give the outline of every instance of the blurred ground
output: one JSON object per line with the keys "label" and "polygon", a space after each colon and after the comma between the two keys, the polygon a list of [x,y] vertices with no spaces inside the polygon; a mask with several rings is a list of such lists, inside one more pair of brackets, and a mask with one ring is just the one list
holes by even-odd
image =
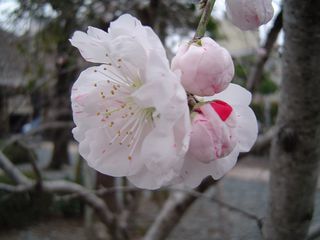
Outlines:
{"label": "blurred ground", "polygon": [[[260,231],[255,220],[249,219],[240,213],[228,210],[207,199],[202,198],[197,201],[189,210],[168,238],[170,240],[205,240],[209,239],[216,240],[257,240],[261,239]],[[268,171],[268,160],[263,157],[246,157],[238,163],[236,167],[216,186],[211,189],[208,194],[212,194],[221,200],[260,217],[264,215],[267,203],[267,185],[269,176]],[[85,240],[85,232],[82,221],[73,219],[52,219],[24,229],[0,233],[0,240],[68,240],[70,239]],[[147,225],[151,223],[157,211],[157,205],[149,203],[148,209],[143,203],[144,218],[139,225]],[[318,190],[316,202],[316,209],[313,222],[313,225],[320,225],[320,193]],[[42,156],[44,165],[49,156],[46,156],[47,151],[43,149],[38,152]],[[57,177],[54,172],[49,173],[53,178]],[[73,171],[66,171],[65,174],[71,174]],[[76,151],[72,145],[71,152]],[[51,146],[45,146],[47,149]]]}

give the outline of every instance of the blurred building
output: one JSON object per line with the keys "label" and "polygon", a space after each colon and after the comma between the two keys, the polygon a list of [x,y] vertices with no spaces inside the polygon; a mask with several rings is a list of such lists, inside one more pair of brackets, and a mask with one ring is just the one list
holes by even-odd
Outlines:
{"label": "blurred building", "polygon": [[229,50],[229,51],[233,57],[241,57],[255,54],[259,46],[259,31],[242,31],[236,27],[229,21],[226,19],[222,19],[224,20],[219,21],[219,32],[222,36],[218,41],[222,46]]}
{"label": "blurred building", "polygon": [[0,37],[1,41],[0,48],[0,135],[5,135],[9,132],[15,132],[20,131],[22,125],[29,120],[32,115],[32,111],[30,97],[23,93],[27,83],[24,74],[27,60],[19,50],[19,39],[13,34],[0,29]]}

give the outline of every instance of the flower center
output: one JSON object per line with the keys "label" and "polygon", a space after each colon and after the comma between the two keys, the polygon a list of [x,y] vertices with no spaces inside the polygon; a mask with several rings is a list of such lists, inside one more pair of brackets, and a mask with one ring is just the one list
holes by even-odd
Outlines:
{"label": "flower center", "polygon": [[[100,120],[107,124],[110,134],[109,148],[113,145],[117,144],[130,149],[128,157],[128,160],[132,160],[132,157],[137,148],[137,146],[140,141],[141,137],[148,127],[152,126],[153,118],[153,113],[157,110],[153,107],[143,108],[136,103],[131,96],[131,94],[142,86],[143,82],[137,73],[134,75],[130,69],[130,77],[122,72],[110,67],[110,68],[97,69],[96,71],[102,74],[106,77],[106,80],[94,83],[94,86],[99,89],[99,94],[101,98],[101,105],[103,110],[96,113]],[[123,63],[119,66],[124,67]]]}

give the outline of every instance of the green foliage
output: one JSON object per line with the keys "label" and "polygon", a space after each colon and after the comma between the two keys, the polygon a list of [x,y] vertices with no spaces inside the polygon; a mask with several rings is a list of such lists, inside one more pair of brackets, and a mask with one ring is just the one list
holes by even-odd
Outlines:
{"label": "green foliage", "polygon": [[52,204],[50,209],[51,213],[57,214],[61,214],[65,217],[79,217],[83,214],[84,206],[84,205],[79,199],[75,198],[67,201],[63,200],[60,200],[56,201]]}
{"label": "green foliage", "polygon": [[[257,118],[260,123],[265,124],[265,120],[264,111],[265,111],[264,106],[262,102],[258,102],[260,103],[253,103],[251,104],[251,108],[252,108]],[[272,102],[270,108],[270,114],[269,112],[271,119],[271,123],[272,125],[275,124],[277,116],[278,110],[278,103],[276,102]]]}
{"label": "green foliage", "polygon": [[233,81],[233,83],[238,84],[244,87],[246,83],[246,79],[247,77],[246,72],[247,72],[245,68],[242,64],[236,63],[235,64],[235,77]]}
{"label": "green foliage", "polygon": [[211,17],[209,20],[208,24],[207,25],[207,31],[209,34],[209,36],[216,40],[218,39],[222,39],[223,37],[224,36],[220,33],[219,28],[219,24],[215,19]]}
{"label": "green foliage", "polygon": [[278,90],[278,86],[273,82],[270,76],[270,74],[266,73],[264,73],[261,84],[260,85],[258,89],[258,92],[262,93],[260,94],[265,94],[265,95],[274,93]]}
{"label": "green foliage", "polygon": [[233,82],[234,83],[238,84],[244,87],[246,84],[247,79],[249,72],[250,74],[251,67],[255,60],[253,56],[246,56],[242,57],[239,57],[234,59],[235,72],[235,76]]}
{"label": "green foliage", "polygon": [[258,121],[261,123],[265,122],[264,121],[264,108],[262,103],[253,103],[252,102],[251,107],[253,110],[256,116]]}

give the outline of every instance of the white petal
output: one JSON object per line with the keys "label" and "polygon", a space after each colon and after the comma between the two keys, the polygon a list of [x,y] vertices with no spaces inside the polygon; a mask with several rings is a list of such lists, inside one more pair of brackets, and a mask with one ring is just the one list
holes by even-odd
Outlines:
{"label": "white petal", "polygon": [[89,165],[98,171],[108,175],[117,177],[124,176],[128,176],[136,174],[142,167],[143,163],[139,157],[135,157],[138,155],[133,155],[131,160],[127,159],[130,153],[130,148],[116,143],[110,146],[109,144],[110,138],[106,133],[106,129],[102,129],[97,128],[86,131],[86,139],[89,144],[90,152],[86,159]]}
{"label": "white petal", "polygon": [[[177,76],[170,70],[169,65],[166,61],[166,58],[163,58],[152,51],[149,56],[143,78],[145,84],[132,95],[140,105],[145,107],[154,106],[157,110],[161,112],[167,105],[171,101],[171,97],[175,94],[178,96],[185,105],[186,101],[186,93],[180,85]],[[178,85],[180,87],[178,90]]]}
{"label": "white petal", "polygon": [[[97,38],[95,37],[97,36],[91,36],[83,32],[77,31],[76,31],[70,41],[72,45],[78,48],[81,54],[85,60],[90,62],[97,63],[106,63],[108,62],[107,53],[108,51],[106,41],[108,40],[101,40]],[[90,29],[90,33],[92,33],[92,29]]]}
{"label": "white petal", "polygon": [[155,51],[161,58],[165,59],[168,65],[169,65],[169,61],[168,61],[166,56],[166,52],[159,38],[155,33],[150,27],[145,27],[145,30],[147,35],[148,43],[148,47],[150,50],[151,51]]}
{"label": "white petal", "polygon": [[100,29],[93,27],[89,26],[87,32],[88,35],[98,40],[105,41],[110,40],[110,38],[106,32]]}
{"label": "white petal", "polygon": [[198,186],[204,178],[211,175],[216,180],[222,177],[229,171],[233,168],[237,161],[237,158],[239,154],[239,149],[238,151],[237,146],[229,155],[223,158],[213,161],[209,163],[203,163],[193,159],[188,155],[186,157],[185,163],[181,171],[180,182],[189,187],[194,188]]}
{"label": "white petal", "polygon": [[110,23],[110,28],[108,29],[108,33],[110,33],[114,38],[120,35],[125,35],[129,33],[129,35],[134,35],[137,30],[140,30],[141,26],[142,27],[141,23],[138,19],[134,17],[129,14],[124,14],[114,21]]}
{"label": "white petal", "polygon": [[258,127],[257,120],[254,113],[251,108],[244,106],[235,106],[234,109],[236,113],[237,123],[236,131],[238,142],[238,147],[241,153],[242,152],[248,152],[256,141],[258,133]]}
{"label": "white petal", "polygon": [[128,36],[119,36],[111,41],[110,53],[110,57],[112,61],[119,69],[119,71],[123,72],[126,76],[129,76],[132,80],[139,79],[140,75],[140,70],[138,73],[137,69],[142,70],[146,68],[147,58],[147,54],[144,47],[137,41]]}
{"label": "white petal", "polygon": [[251,93],[247,90],[239,85],[231,83],[225,90],[213,96],[209,97],[197,97],[200,99],[204,101],[212,101],[218,99],[226,102],[231,105],[240,105],[247,106],[250,104],[252,97]]}
{"label": "white petal", "polygon": [[143,26],[139,20],[132,16],[128,14],[124,14],[117,19],[113,22],[111,22],[110,27],[108,31],[113,39],[117,38],[119,36],[128,36],[136,40],[141,43],[145,49],[149,52],[154,52],[163,58],[168,62],[165,50],[160,40],[151,28],[147,26]]}
{"label": "white petal", "polygon": [[142,168],[140,172],[135,175],[131,176],[128,177],[128,180],[137,187],[152,190],[154,190],[167,185],[171,183],[171,180],[175,177],[177,177],[178,173],[173,171],[173,169],[168,169],[170,170],[164,173],[154,172],[149,170],[145,167],[143,168]]}

